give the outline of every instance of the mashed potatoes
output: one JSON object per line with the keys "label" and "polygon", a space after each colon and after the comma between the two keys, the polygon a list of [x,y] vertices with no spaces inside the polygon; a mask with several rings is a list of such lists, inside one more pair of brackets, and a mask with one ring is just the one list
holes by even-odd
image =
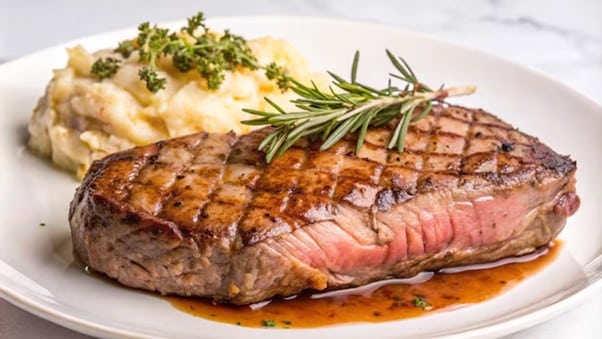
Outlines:
{"label": "mashed potatoes", "polygon": [[[225,79],[218,90],[208,90],[205,80],[195,72],[180,73],[168,61],[160,64],[160,76],[167,78],[167,88],[154,94],[148,91],[138,76],[140,65],[135,54],[123,61],[119,70],[112,78],[99,81],[91,76],[90,71],[93,62],[99,57],[113,56],[111,51],[101,51],[91,54],[79,46],[68,49],[69,59],[67,67],[54,71],[54,77],[34,111],[29,127],[30,136],[29,145],[35,150],[51,158],[54,163],[60,167],[73,172],[81,178],[92,162],[111,153],[132,147],[199,131],[247,133],[251,126],[241,125],[240,121],[251,117],[240,110],[244,108],[270,110],[263,98],[268,96],[284,108],[291,108],[289,101],[294,95],[290,92],[282,93],[275,83],[267,79],[263,72],[241,69],[226,73]],[[305,83],[315,76],[302,55],[284,40],[265,37],[247,41],[260,64],[267,64],[273,61],[288,70],[293,77]]]}

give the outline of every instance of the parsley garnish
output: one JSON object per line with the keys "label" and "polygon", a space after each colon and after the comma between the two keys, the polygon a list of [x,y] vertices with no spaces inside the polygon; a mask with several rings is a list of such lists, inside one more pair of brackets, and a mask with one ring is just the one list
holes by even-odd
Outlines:
{"label": "parsley garnish", "polygon": [[159,78],[157,72],[146,67],[144,67],[139,70],[139,76],[141,80],[145,81],[147,89],[152,92],[155,93],[161,89],[165,89],[166,79],[164,78]]}
{"label": "parsley garnish", "polygon": [[267,320],[262,320],[262,325],[265,327],[274,327],[276,326],[276,322],[273,320],[269,320],[269,319]]}
{"label": "parsley garnish", "polygon": [[118,71],[121,61],[117,59],[110,57],[100,58],[94,62],[91,69],[91,73],[98,79],[100,80],[111,77]]}
{"label": "parsley garnish", "polygon": [[[145,82],[147,89],[154,93],[166,87],[166,79],[159,76],[157,69],[157,61],[161,58],[170,57],[174,67],[181,72],[195,71],[207,81],[207,88],[214,90],[219,88],[225,77],[224,71],[232,71],[239,67],[247,68],[252,70],[263,69],[267,78],[276,82],[280,89],[286,90],[291,79],[286,70],[274,63],[266,65],[260,65],[243,38],[226,30],[220,35],[210,31],[204,23],[205,19],[202,12],[198,12],[195,16],[188,18],[186,26],[182,27],[180,31],[171,32],[167,29],[145,22],[139,25],[136,39],[122,41],[114,51],[120,53],[122,57],[128,58],[136,51],[140,62],[144,65],[139,72],[140,79]],[[101,80],[113,76],[117,71],[120,65],[120,60],[112,58],[100,58],[93,64],[91,73]]]}
{"label": "parsley garnish", "polygon": [[125,58],[129,58],[129,57],[134,50],[135,48],[131,41],[129,40],[125,40],[121,42],[120,42],[118,46],[114,51],[119,53]]}
{"label": "parsley garnish", "polygon": [[417,307],[426,310],[428,310],[432,308],[432,306],[431,304],[427,302],[425,298],[421,296],[415,296],[414,300],[413,298],[413,304]]}

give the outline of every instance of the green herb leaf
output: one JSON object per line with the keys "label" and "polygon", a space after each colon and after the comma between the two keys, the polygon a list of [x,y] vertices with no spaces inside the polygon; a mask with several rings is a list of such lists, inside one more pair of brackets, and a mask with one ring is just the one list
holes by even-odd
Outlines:
{"label": "green herb leaf", "polygon": [[140,79],[144,81],[148,90],[154,93],[158,92],[160,90],[165,88],[166,80],[165,78],[160,78],[155,70],[147,67],[144,67],[139,70]]}
{"label": "green herb leaf", "polygon": [[[332,72],[327,73],[333,78],[328,92],[320,90],[313,81],[310,86],[302,84],[291,77],[288,81],[290,89],[300,97],[291,101],[300,111],[285,111],[267,98],[268,103],[276,109],[276,113],[245,109],[249,113],[260,117],[241,122],[248,125],[269,125],[276,127],[261,143],[259,149],[265,152],[267,162],[282,154],[300,138],[306,136],[311,139],[320,136],[323,142],[319,150],[326,150],[351,133],[357,133],[356,154],[360,153],[369,126],[381,126],[395,119],[399,119],[388,144],[388,148],[396,148],[400,153],[404,148],[410,123],[423,118],[431,111],[433,101],[439,101],[448,96],[456,96],[470,94],[476,90],[473,86],[444,88],[434,91],[421,83],[404,59],[396,57],[387,49],[386,54],[398,73],[391,75],[407,84],[403,89],[392,86],[390,78],[385,89],[379,90],[356,81],[360,55],[357,51],[352,59],[351,82]],[[271,79],[287,76],[274,63],[266,66],[266,76]],[[340,91],[333,90],[338,87]]]}
{"label": "green herb leaf", "polygon": [[[166,80],[157,76],[157,61],[162,58],[169,57],[175,68],[181,72],[195,71],[207,81],[207,88],[214,90],[218,89],[224,80],[226,71],[232,71],[239,67],[243,67],[251,70],[264,69],[266,75],[270,80],[274,80],[283,91],[287,90],[291,78],[286,70],[273,62],[265,66],[259,64],[243,37],[233,34],[227,29],[221,36],[210,31],[205,24],[205,19],[202,11],[187,19],[187,25],[181,28],[179,32],[171,32],[167,29],[145,22],[138,26],[138,36],[133,40],[123,40],[114,51],[119,53],[125,58],[129,58],[132,53],[137,52],[139,61],[143,66],[139,73],[140,79],[144,81],[149,91],[156,92],[165,88]],[[96,60],[92,68],[92,73],[100,80],[112,77],[118,70],[120,63],[119,59],[108,58]]]}
{"label": "green herb leaf", "polygon": [[354,55],[354,58],[352,63],[351,76],[351,82],[356,84],[357,72],[359,61],[359,55],[360,57],[359,51],[356,51]]}
{"label": "green herb leaf", "polygon": [[111,77],[118,71],[121,61],[117,59],[110,57],[100,58],[94,62],[91,69],[91,73],[98,79],[100,80]]}
{"label": "green herb leaf", "polygon": [[288,89],[289,83],[291,81],[291,77],[289,76],[287,71],[273,62],[265,66],[265,73],[266,77],[270,80],[275,80],[279,88],[284,91]]}
{"label": "green herb leaf", "polygon": [[413,298],[413,304],[417,307],[426,310],[432,309],[432,305],[426,301],[424,297],[420,296],[415,296],[414,300]]}
{"label": "green herb leaf", "polygon": [[276,322],[273,320],[262,320],[262,325],[265,327],[274,327],[276,326]]}
{"label": "green herb leaf", "polygon": [[205,27],[204,20],[205,20],[204,15],[202,12],[198,12],[197,14],[187,19],[187,26],[183,27],[182,30],[187,32],[191,35],[194,35],[195,31],[200,27],[204,28],[206,31],[206,25]]}
{"label": "green herb leaf", "polygon": [[125,40],[120,42],[118,46],[114,51],[119,53],[125,58],[129,58],[129,57],[134,50],[135,49],[133,44],[131,40]]}

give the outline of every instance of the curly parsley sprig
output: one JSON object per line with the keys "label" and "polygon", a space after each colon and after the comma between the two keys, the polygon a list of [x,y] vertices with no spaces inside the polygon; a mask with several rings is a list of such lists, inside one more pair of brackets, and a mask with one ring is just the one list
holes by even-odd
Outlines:
{"label": "curly parsley sprig", "polygon": [[93,74],[100,80],[112,77],[117,71],[120,66],[121,60],[115,58],[109,57],[104,58],[100,58],[92,65],[91,72]]}
{"label": "curly parsley sprig", "polygon": [[387,56],[397,71],[389,76],[405,83],[404,89],[391,86],[391,79],[385,89],[376,89],[356,81],[359,58],[359,51],[355,54],[351,71],[351,80],[349,81],[334,73],[328,72],[332,79],[330,91],[322,91],[313,82],[308,86],[290,78],[290,88],[300,97],[290,101],[299,109],[295,111],[286,111],[268,98],[264,98],[274,108],[274,112],[261,111],[250,109],[243,109],[248,113],[259,116],[255,119],[242,121],[245,125],[266,125],[274,127],[273,131],[261,142],[258,148],[266,153],[266,161],[270,162],[273,158],[281,155],[301,138],[308,137],[322,140],[320,150],[326,150],[350,133],[358,133],[356,153],[360,152],[369,126],[380,126],[398,118],[387,148],[396,148],[399,152],[403,151],[406,137],[410,123],[422,119],[430,112],[433,102],[442,100],[448,97],[472,94],[477,89],[473,86],[451,87],[434,90],[419,81],[405,60],[386,50]]}
{"label": "curly parsley sprig", "polygon": [[[171,32],[167,29],[145,22],[138,26],[138,35],[135,39],[122,41],[114,51],[119,53],[125,58],[129,58],[134,52],[138,53],[140,62],[144,65],[139,72],[140,79],[144,81],[148,90],[155,93],[166,87],[166,79],[159,76],[157,63],[160,58],[170,57],[174,67],[181,72],[195,71],[206,80],[208,88],[214,90],[219,88],[225,77],[224,72],[233,70],[239,67],[247,68],[252,70],[263,69],[267,78],[275,81],[280,89],[284,90],[288,89],[291,78],[285,69],[273,62],[267,65],[261,65],[255,57],[246,43],[245,39],[226,30],[220,35],[210,31],[205,24],[205,18],[201,11],[187,19],[187,25],[177,32]],[[120,60],[113,58],[99,58],[92,66],[91,73],[100,80],[112,77],[120,67]]]}

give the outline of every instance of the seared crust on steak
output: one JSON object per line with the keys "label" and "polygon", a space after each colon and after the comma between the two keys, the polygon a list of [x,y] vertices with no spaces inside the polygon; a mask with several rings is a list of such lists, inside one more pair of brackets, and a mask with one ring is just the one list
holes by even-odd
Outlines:
{"label": "seared crust on steak", "polygon": [[385,149],[391,133],[390,126],[370,129],[360,155],[354,155],[355,136],[349,136],[326,151],[319,153],[317,144],[302,141],[269,164],[264,161],[264,154],[257,151],[257,145],[270,130],[265,128],[243,136],[201,133],[157,143],[114,154],[94,163],[72,201],[69,216],[75,250],[87,265],[130,286],[171,294],[206,297],[238,304],[257,302],[277,295],[286,296],[308,289],[322,290],[354,286],[389,277],[408,277],[424,270],[435,270],[443,267],[492,261],[504,257],[524,254],[549,243],[561,230],[568,216],[575,212],[579,204],[574,185],[575,162],[557,154],[534,138],[522,133],[485,111],[438,104],[430,115],[411,126],[403,153]]}

